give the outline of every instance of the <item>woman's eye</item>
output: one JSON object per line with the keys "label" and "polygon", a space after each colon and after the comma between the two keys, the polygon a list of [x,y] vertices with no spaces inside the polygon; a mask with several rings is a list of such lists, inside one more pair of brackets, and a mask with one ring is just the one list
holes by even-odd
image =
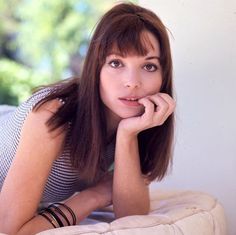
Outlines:
{"label": "woman's eye", "polygon": [[116,68],[123,66],[122,65],[120,61],[116,60],[113,60],[109,62],[109,65],[111,65],[111,67]]}
{"label": "woman's eye", "polygon": [[156,65],[152,64],[146,64],[144,67],[146,71],[153,72],[157,70],[158,68]]}

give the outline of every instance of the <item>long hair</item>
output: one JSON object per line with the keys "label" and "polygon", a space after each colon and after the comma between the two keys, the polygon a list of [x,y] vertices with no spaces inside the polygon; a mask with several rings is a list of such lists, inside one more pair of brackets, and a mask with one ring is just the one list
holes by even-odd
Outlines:
{"label": "long hair", "polygon": [[[83,67],[82,73],[80,78],[74,78],[52,85],[53,91],[36,106],[36,108],[46,102],[55,98],[61,98],[65,100],[65,104],[51,117],[47,123],[52,130],[65,125],[70,121],[69,144],[72,164],[80,170],[80,175],[91,182],[96,180],[103,164],[103,157],[106,144],[107,128],[104,107],[100,97],[99,91],[100,75],[101,69],[105,62],[106,57],[115,45],[122,55],[125,55],[132,52],[138,55],[143,55],[147,54],[147,46],[142,39],[142,33],[147,30],[154,35],[160,44],[160,62],[162,69],[162,75],[163,79],[161,88],[161,92],[164,92],[172,96],[172,61],[168,36],[166,28],[156,14],[149,10],[131,3],[124,3],[116,5],[112,8],[102,17],[98,23],[90,43]],[[174,127],[174,117],[172,113],[168,118],[163,125],[146,130],[138,134],[139,150],[142,173],[147,175],[151,181],[155,179],[161,180],[166,174],[172,159],[172,151]]]}

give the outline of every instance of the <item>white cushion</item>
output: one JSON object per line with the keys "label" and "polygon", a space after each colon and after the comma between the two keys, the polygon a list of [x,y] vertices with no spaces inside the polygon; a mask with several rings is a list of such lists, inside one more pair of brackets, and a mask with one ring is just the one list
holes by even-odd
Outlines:
{"label": "white cushion", "polygon": [[227,234],[225,214],[222,205],[213,197],[205,193],[190,191],[164,191],[156,190],[151,192],[151,210],[149,215],[135,216],[129,216],[114,220],[114,216],[112,212],[112,208],[107,208],[101,212],[94,212],[90,217],[83,221],[79,225],[53,229],[38,233],[38,235],[75,235],[79,234],[94,235],[100,234],[109,235],[125,235],[129,234],[136,235],[155,235],[153,234],[164,235],[225,235]]}

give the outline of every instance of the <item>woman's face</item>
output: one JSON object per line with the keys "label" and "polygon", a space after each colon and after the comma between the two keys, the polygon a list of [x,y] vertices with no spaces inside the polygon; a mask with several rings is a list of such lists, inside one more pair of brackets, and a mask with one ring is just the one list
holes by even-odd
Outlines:
{"label": "woman's face", "polygon": [[162,73],[159,59],[160,57],[160,52],[159,43],[153,34],[147,31],[142,33],[145,35],[148,52],[145,56],[140,56],[133,54],[129,54],[125,57],[123,57],[114,49],[106,58],[105,64],[102,67],[100,75],[100,93],[101,99],[105,106],[106,114],[109,122],[116,122],[122,119],[141,115],[144,111],[144,107],[138,103],[138,99],[155,94],[159,92],[162,84]]}

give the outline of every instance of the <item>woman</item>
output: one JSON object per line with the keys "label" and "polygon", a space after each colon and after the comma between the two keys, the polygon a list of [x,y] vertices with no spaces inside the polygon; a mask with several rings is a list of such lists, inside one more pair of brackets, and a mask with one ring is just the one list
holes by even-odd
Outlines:
{"label": "woman", "polygon": [[[1,177],[0,208],[0,232],[11,234],[32,234],[55,227],[61,227],[78,223],[96,209],[113,204],[114,211],[116,218],[137,214],[147,214],[149,210],[149,199],[148,184],[155,179],[160,180],[165,176],[171,161],[173,133],[173,114],[175,103],[172,97],[172,63],[168,36],[164,25],[154,13],[137,5],[124,3],[115,6],[102,17],[93,35],[85,61],[83,71],[80,79],[74,78],[41,88],[13,112],[9,112],[1,117],[0,152]],[[39,203],[50,203],[51,205],[38,212]]]}

